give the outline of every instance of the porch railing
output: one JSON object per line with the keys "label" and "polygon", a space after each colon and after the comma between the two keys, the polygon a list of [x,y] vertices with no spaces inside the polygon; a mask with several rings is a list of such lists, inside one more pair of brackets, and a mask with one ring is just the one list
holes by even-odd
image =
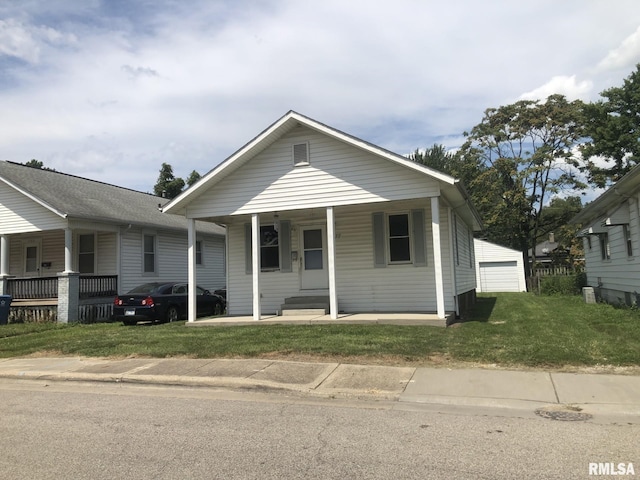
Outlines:
{"label": "porch railing", "polygon": [[118,289],[118,275],[112,275],[103,276],[94,275],[80,275],[80,299],[102,297],[108,297],[117,295]]}
{"label": "porch railing", "polygon": [[8,294],[12,296],[14,300],[25,299],[42,299],[57,298],[58,294],[58,277],[38,277],[36,278],[16,278],[8,280]]}
{"label": "porch railing", "polygon": [[[38,277],[36,278],[14,278],[8,280],[7,290],[8,294],[12,296],[14,300],[22,300],[49,299],[58,297],[58,277]],[[108,297],[117,295],[118,285],[118,275],[81,275],[79,279],[79,298],[82,299],[102,297]]]}

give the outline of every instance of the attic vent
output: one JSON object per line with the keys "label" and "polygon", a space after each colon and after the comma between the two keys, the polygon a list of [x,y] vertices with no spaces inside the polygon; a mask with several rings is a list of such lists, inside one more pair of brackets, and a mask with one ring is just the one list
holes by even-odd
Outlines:
{"label": "attic vent", "polygon": [[302,143],[298,144],[293,144],[293,160],[294,166],[303,165],[309,165],[309,154],[308,143]]}

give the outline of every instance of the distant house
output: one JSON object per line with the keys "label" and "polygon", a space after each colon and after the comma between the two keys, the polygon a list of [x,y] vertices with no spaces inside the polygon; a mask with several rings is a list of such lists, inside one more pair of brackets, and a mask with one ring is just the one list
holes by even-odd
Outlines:
{"label": "distant house", "polygon": [[598,297],[605,301],[616,304],[640,305],[640,166],[636,166],[619,181],[586,207],[572,219],[572,223],[581,224],[582,228],[579,235],[583,240],[585,255],[585,263],[588,285],[594,288]]}
{"label": "distant house", "polygon": [[479,292],[517,292],[526,291],[525,270],[523,256],[522,252],[498,245],[484,240],[474,239],[475,257],[476,264],[477,286]]}
{"label": "distant house", "polygon": [[[414,312],[431,313],[442,319],[457,313],[475,298],[476,282],[472,232],[481,228],[480,220],[461,184],[455,179],[297,113],[289,112],[223,162],[164,208],[165,212],[186,217],[192,230],[197,219],[217,222],[227,227],[228,260],[227,307],[230,315],[250,315],[258,321],[262,314],[286,313],[291,307],[327,311],[334,320],[342,314],[360,312]],[[192,258],[190,283],[198,281]],[[189,321],[195,320],[191,307]]]}
{"label": "distant house", "polygon": [[[185,220],[161,213],[160,206],[167,201],[155,196],[79,177],[0,160],[0,292],[13,296],[12,313],[17,316],[24,308],[63,322],[88,320],[87,316],[104,318],[109,315],[113,295],[123,293],[144,282],[170,280],[187,281],[187,226]],[[197,269],[201,286],[211,289],[225,286],[225,229],[214,223],[198,222],[196,229]]]}

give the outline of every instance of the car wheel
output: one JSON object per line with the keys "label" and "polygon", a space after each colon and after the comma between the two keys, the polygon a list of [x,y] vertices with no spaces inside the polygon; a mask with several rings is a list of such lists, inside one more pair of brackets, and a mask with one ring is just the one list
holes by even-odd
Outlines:
{"label": "car wheel", "polygon": [[179,317],[177,308],[175,307],[169,307],[166,314],[166,322],[170,323],[178,321]]}
{"label": "car wheel", "polygon": [[216,316],[222,315],[223,311],[222,303],[218,302],[216,303],[215,304],[213,310],[213,315]]}

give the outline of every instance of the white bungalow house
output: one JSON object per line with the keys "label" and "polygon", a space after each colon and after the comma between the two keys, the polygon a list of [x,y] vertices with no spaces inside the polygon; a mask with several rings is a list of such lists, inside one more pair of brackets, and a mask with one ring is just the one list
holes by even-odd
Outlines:
{"label": "white bungalow house", "polygon": [[[229,315],[251,315],[257,321],[264,314],[278,314],[290,308],[323,307],[334,320],[342,313],[375,312],[413,312],[432,313],[443,319],[457,313],[475,298],[476,279],[473,252],[473,231],[480,229],[481,223],[463,187],[456,179],[291,111],[279,119],[164,208],[167,213],[186,216],[191,234],[189,245],[190,284],[196,283],[194,230],[196,220],[217,222],[227,227],[227,310]],[[194,321],[195,299],[192,295],[189,321]]]}
{"label": "white bungalow house", "polygon": [[[155,281],[187,281],[187,222],[183,219],[162,214],[159,207],[167,200],[155,196],[79,177],[0,160],[0,293],[13,296],[12,315],[29,309],[32,313],[62,322],[88,320],[87,316],[108,317],[114,295],[128,291],[139,284]],[[201,286],[210,289],[225,287],[224,228],[211,222],[197,223],[195,240],[196,266]]]}
{"label": "white bungalow house", "polygon": [[523,253],[519,251],[479,239],[474,239],[477,283],[478,292],[519,292],[526,291],[526,285]]}
{"label": "white bungalow house", "polygon": [[636,166],[631,171],[573,218],[570,223],[581,224],[582,228],[579,234],[583,239],[588,286],[594,287],[597,298],[615,304],[640,305],[640,166]]}

